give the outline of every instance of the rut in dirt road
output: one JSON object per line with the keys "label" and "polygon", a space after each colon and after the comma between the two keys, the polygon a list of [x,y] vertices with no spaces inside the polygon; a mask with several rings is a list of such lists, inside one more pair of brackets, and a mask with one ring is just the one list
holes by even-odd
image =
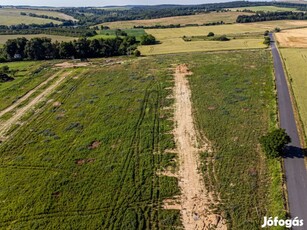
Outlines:
{"label": "rut in dirt road", "polygon": [[[41,93],[34,98],[28,103],[24,106],[20,108],[19,107],[13,115],[13,116],[8,119],[8,120],[1,122],[0,123],[0,140],[2,141],[6,139],[5,135],[12,125],[16,124],[17,121],[29,111],[42,101],[55,90],[55,88],[59,86],[66,78],[70,73],[71,72],[66,72],[61,75],[58,79]],[[14,109],[24,101],[30,97],[37,89],[36,87],[36,90],[32,91],[31,91],[22,98],[15,104],[11,106],[4,110],[6,112],[10,111]],[[50,81],[49,79],[40,85],[39,84],[39,88],[46,84]],[[52,75],[51,80],[55,78],[58,75]]]}
{"label": "rut in dirt road", "polygon": [[222,217],[210,212],[209,206],[211,203],[211,195],[206,190],[202,175],[198,170],[199,166],[199,152],[207,150],[209,146],[204,145],[201,149],[196,147],[198,145],[196,132],[194,125],[192,111],[191,94],[188,81],[185,77],[192,74],[188,69],[186,65],[180,65],[176,67],[175,78],[175,121],[176,127],[174,131],[180,163],[179,174],[179,184],[182,194],[180,199],[181,207],[181,216],[184,228],[188,230],[205,229],[227,229],[226,225],[223,222]]}

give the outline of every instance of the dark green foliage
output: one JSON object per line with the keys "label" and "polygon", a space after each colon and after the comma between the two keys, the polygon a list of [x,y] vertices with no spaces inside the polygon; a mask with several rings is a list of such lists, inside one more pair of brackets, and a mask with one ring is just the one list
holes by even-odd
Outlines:
{"label": "dark green foliage", "polygon": [[6,74],[2,73],[0,73],[0,83],[2,83],[12,81],[15,79],[11,77]]}
{"label": "dark green foliage", "polygon": [[267,30],[264,32],[264,36],[268,36],[269,35],[269,31]]}
{"label": "dark green foliage", "polygon": [[141,52],[139,50],[135,50],[134,53],[135,56],[137,57],[141,56]]}
{"label": "dark green foliage", "polygon": [[277,27],[273,30],[276,32],[280,32],[282,30],[278,27]]}
{"label": "dark green foliage", "polygon": [[266,36],[265,35],[263,44],[268,45],[270,45],[271,40],[270,37]]}
{"label": "dark green foliage", "polygon": [[213,37],[215,34],[213,32],[209,32],[207,36],[208,37]]}
{"label": "dark green foliage", "polygon": [[149,34],[146,34],[142,36],[141,39],[141,45],[152,45],[157,43],[155,42],[157,42],[155,37],[154,36]]}
{"label": "dark green foliage", "polygon": [[10,69],[9,70],[9,66],[5,65],[0,68],[0,73],[4,73],[4,74],[8,73]]}
{"label": "dark green foliage", "polygon": [[229,41],[230,39],[225,36],[227,35],[222,35],[218,37],[214,37],[213,40],[218,41]]}
{"label": "dark green foliage", "polygon": [[291,138],[288,135],[284,129],[275,129],[275,130],[260,138],[260,142],[264,151],[268,157],[273,157],[271,158],[282,156],[282,151],[285,146],[291,142]]}
{"label": "dark green foliage", "polygon": [[107,39],[96,39],[90,40],[83,38],[70,42],[52,43],[50,38],[33,38],[29,40],[25,38],[20,38],[8,40],[4,46],[3,51],[8,61],[24,59],[29,60],[43,60],[59,58],[69,58],[73,57],[78,58],[88,58],[105,57],[125,55],[130,54],[135,50],[137,46],[137,42],[135,37],[131,36],[127,36],[123,38],[119,37]]}

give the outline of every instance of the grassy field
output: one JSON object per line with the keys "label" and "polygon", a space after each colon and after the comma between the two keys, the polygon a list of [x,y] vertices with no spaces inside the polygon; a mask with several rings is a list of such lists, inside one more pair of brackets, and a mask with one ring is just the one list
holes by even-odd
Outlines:
{"label": "grassy field", "polygon": [[0,44],[5,44],[7,40],[12,39],[18,38],[20,37],[24,37],[28,39],[34,38],[37,37],[44,37],[51,38],[53,42],[57,41],[61,42],[62,41],[67,41],[65,42],[72,41],[78,38],[63,36],[55,35],[37,34],[36,34],[18,35],[20,34],[16,35],[0,35]]}
{"label": "grassy field", "polygon": [[[91,39],[97,39],[101,38],[105,39],[110,38],[115,38],[116,36],[116,30],[112,30],[113,29],[109,30],[101,30],[97,31],[98,35],[88,38]],[[135,36],[137,40],[140,40],[140,37],[145,34],[146,34],[144,29],[123,29],[122,31],[126,32],[129,36]]]}
{"label": "grassy field", "polygon": [[[262,36],[265,30],[272,30],[277,27],[284,29],[288,28],[307,27],[307,21],[271,21],[267,22],[250,23],[226,25],[212,26],[190,27],[166,29],[146,29],[146,33],[154,35],[161,44],[140,47],[141,54],[150,55],[185,52],[200,51],[229,50],[259,48],[264,48]],[[184,36],[188,37],[195,36],[206,36],[210,31],[218,35],[222,35],[224,34],[228,36],[243,37],[239,39],[233,39],[230,41],[225,42],[209,41],[197,41],[185,42],[182,38]]]}
{"label": "grassy field", "polygon": [[203,165],[202,169],[205,174],[205,182],[208,188],[218,191],[221,197],[220,207],[216,210],[223,211],[229,222],[229,229],[238,229],[243,230],[258,229],[264,216],[279,216],[285,218],[285,211],[283,205],[282,190],[281,163],[277,160],[268,160],[260,150],[258,138],[276,125],[276,105],[274,93],[272,62],[269,51],[259,50],[259,51],[204,54],[187,54],[181,61],[188,62],[194,75],[189,78],[191,87],[197,125],[199,129],[209,140],[213,146],[214,153],[202,153]]}
{"label": "grassy field", "polygon": [[250,10],[255,12],[259,11],[270,12],[278,12],[293,11],[297,11],[296,8],[277,7],[275,6],[255,6],[253,7],[245,7],[233,8],[229,8],[229,10],[233,11],[237,11]]}
{"label": "grassy field", "polygon": [[202,14],[186,16],[169,17],[156,19],[144,20],[121,21],[115,22],[105,23],[102,25],[106,25],[113,29],[117,28],[124,29],[129,28],[133,28],[133,26],[149,26],[162,25],[179,24],[183,25],[190,24],[197,24],[201,25],[206,23],[223,21],[226,23],[234,23],[239,15],[245,14],[247,15],[251,15],[251,13],[233,12],[214,12],[210,13]]}
{"label": "grassy field", "polygon": [[73,76],[81,75],[77,78],[70,78],[47,99],[63,103],[56,107],[51,103],[44,104],[44,110],[38,110],[24,121],[25,125],[18,129],[12,138],[0,145],[0,176],[1,180],[0,201],[0,228],[13,229],[31,229],[35,228],[54,229],[98,229],[172,229],[180,225],[179,211],[161,210],[162,199],[178,195],[177,178],[158,176],[157,171],[170,165],[175,154],[167,154],[163,150],[175,147],[171,133],[172,127],[171,114],[162,108],[170,105],[171,100],[165,98],[170,92],[166,88],[173,84],[167,65],[159,60],[141,59],[137,62],[126,62],[126,64],[103,67],[99,61],[93,66],[74,70]]}
{"label": "grassy field", "polygon": [[[280,165],[278,161],[265,159],[259,148],[258,138],[269,129],[276,125],[271,56],[267,50],[245,52],[204,53],[165,55],[136,59],[123,59],[123,65],[102,66],[104,59],[94,61],[92,66],[75,69],[73,75],[79,78],[70,78],[45,101],[61,102],[56,108],[53,103],[42,104],[41,109],[22,120],[25,124],[18,129],[12,138],[0,145],[0,203],[0,228],[11,229],[27,229],[31,228],[58,229],[76,228],[81,229],[176,229],[181,225],[178,211],[160,209],[163,199],[172,197],[179,193],[176,178],[156,175],[158,170],[174,164],[173,160],[176,155],[164,151],[175,147],[171,132],[174,126],[171,111],[162,109],[172,104],[172,99],[168,98],[173,81],[171,65],[175,63],[186,63],[194,73],[189,79],[191,84],[192,96],[198,129],[213,143],[214,156],[207,153],[202,154],[204,178],[209,190],[214,189],[220,194],[221,201],[216,208],[216,213],[223,213],[232,229],[257,229],[264,215],[284,217],[281,188]],[[25,68],[26,63],[12,63],[19,69]],[[39,65],[43,64],[34,62],[30,65]]]}
{"label": "grassy field", "polygon": [[302,121],[304,128],[305,136],[307,133],[307,103],[306,105],[307,97],[306,89],[307,85],[307,79],[306,75],[307,67],[307,49],[283,48],[280,51],[284,61],[288,75],[289,80],[293,90],[299,112],[300,117]]}
{"label": "grassy field", "polygon": [[33,88],[41,83],[49,77],[54,72],[50,71],[51,63],[49,62],[34,62],[16,62],[10,63],[0,64],[0,68],[5,65],[9,66],[10,70],[17,72],[14,76],[15,80],[10,82],[0,84],[0,110],[4,109],[26,93]]}
{"label": "grassy field", "polygon": [[67,19],[71,18],[69,16],[61,13],[48,11],[37,10],[23,9],[5,8],[1,8],[0,11],[0,25],[12,25],[24,23],[25,24],[33,24],[31,23],[39,24],[43,24],[47,23],[52,22],[56,24],[60,24],[62,22],[53,20],[40,18],[36,17],[31,17],[27,15],[26,16],[20,15],[21,12],[30,13],[34,13],[40,15],[45,15],[62,18]]}

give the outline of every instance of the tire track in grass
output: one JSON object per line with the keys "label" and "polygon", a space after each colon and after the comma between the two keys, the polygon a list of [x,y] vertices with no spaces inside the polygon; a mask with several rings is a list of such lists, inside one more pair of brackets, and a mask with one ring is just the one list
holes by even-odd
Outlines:
{"label": "tire track in grass", "polygon": [[144,97],[139,117],[137,121],[136,125],[134,129],[135,131],[131,140],[131,144],[130,145],[129,150],[124,160],[124,162],[118,181],[119,181],[118,186],[118,187],[112,201],[113,207],[110,207],[111,210],[107,216],[103,229],[111,229],[115,222],[117,218],[118,212],[116,212],[118,205],[120,208],[119,203],[119,199],[121,196],[123,187],[125,186],[125,182],[126,182],[129,169],[131,166],[131,162],[135,153],[134,150],[136,145],[138,145],[139,141],[139,140],[138,136],[140,127],[143,122],[145,116],[148,100],[148,89],[147,89]]}
{"label": "tire track in grass", "polygon": [[[126,158],[124,168],[122,171],[123,176],[119,185],[119,189],[118,189],[114,198],[114,204],[112,209],[109,214],[104,227],[111,229],[115,229],[116,225],[121,226],[121,223],[123,223],[123,219],[127,210],[125,203],[137,202],[137,199],[142,197],[142,193],[141,189],[142,183],[142,178],[139,177],[140,173],[140,169],[139,166],[140,160],[139,156],[142,146],[140,142],[141,136],[142,125],[144,120],[146,116],[146,111],[149,107],[152,102],[158,107],[159,102],[157,102],[159,95],[156,91],[152,89],[153,86],[149,85],[144,96],[143,103],[137,124],[135,128],[134,127],[135,132],[130,145],[129,152]],[[134,165],[133,170],[132,178],[134,179],[134,192],[126,195],[127,196],[122,196],[122,188],[126,186],[125,184],[127,179],[127,171],[132,167],[131,162],[135,161]],[[152,209],[152,205],[150,205],[144,209],[139,206],[138,215],[142,216],[149,211],[147,209]],[[156,119],[157,107],[154,106],[154,111],[155,115],[154,119]],[[152,96],[153,94],[157,94],[157,96]],[[149,224],[153,222],[150,219]],[[147,225],[148,223],[144,222],[143,224]],[[154,187],[153,183],[151,191]],[[156,156],[152,155],[153,159]],[[123,200],[119,198],[124,197]],[[154,102],[150,101],[154,99]],[[154,132],[153,135],[157,135]],[[155,152],[154,148],[152,151]],[[155,129],[155,127],[152,128]]]}
{"label": "tire track in grass", "polygon": [[31,90],[26,93],[26,94],[21,97],[11,105],[0,112],[0,117],[1,117],[5,114],[9,112],[10,112],[16,108],[21,104],[27,100],[32,95],[37,91],[43,87],[58,76],[61,73],[56,73],[40,84]]}
{"label": "tire track in grass", "polygon": [[[22,107],[16,110],[16,112],[12,117],[5,121],[1,122],[0,123],[0,140],[4,140],[7,138],[5,134],[10,128],[13,125],[24,115],[38,104],[54,91],[56,87],[58,87],[67,77],[71,72],[72,71],[68,72],[65,72],[61,75],[59,79],[47,88],[41,93],[30,101],[29,103]],[[19,104],[21,103],[33,94],[33,93],[37,91],[35,90],[26,98],[20,101]],[[11,109],[15,108],[18,104],[14,107],[11,107]],[[55,78],[58,75],[54,75]],[[46,85],[46,80],[45,83]]]}

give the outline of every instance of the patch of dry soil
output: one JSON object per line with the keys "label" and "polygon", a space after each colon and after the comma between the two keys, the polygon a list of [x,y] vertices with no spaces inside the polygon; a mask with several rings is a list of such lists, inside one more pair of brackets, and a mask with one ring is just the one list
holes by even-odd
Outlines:
{"label": "patch of dry soil", "polygon": [[188,69],[187,65],[183,64],[177,66],[175,72],[175,117],[176,126],[174,133],[177,145],[177,149],[179,156],[179,184],[182,194],[180,198],[182,221],[185,229],[189,230],[208,229],[218,229],[223,230],[227,229],[221,216],[214,214],[210,211],[209,206],[211,203],[210,195],[206,190],[202,175],[199,171],[199,152],[209,148],[209,145],[198,148],[197,137],[196,131],[194,125],[192,113],[191,94],[188,81],[185,77],[192,74]]}

